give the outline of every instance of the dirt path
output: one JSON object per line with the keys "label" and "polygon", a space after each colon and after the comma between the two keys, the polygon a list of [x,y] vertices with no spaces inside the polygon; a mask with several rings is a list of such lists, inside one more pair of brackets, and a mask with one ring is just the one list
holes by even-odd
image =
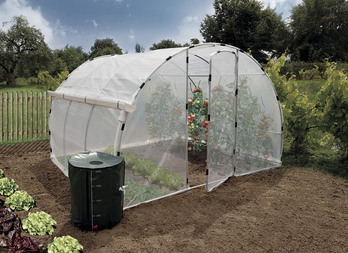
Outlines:
{"label": "dirt path", "polygon": [[[287,169],[276,169],[242,177],[232,178],[210,193],[201,188],[194,189],[179,195],[145,204],[125,211],[123,220],[115,228],[96,232],[84,232],[70,224],[70,192],[69,181],[50,160],[48,151],[18,154],[0,154],[0,168],[4,170],[6,176],[13,178],[21,190],[25,190],[36,199],[37,205],[31,212],[42,210],[51,214],[58,224],[52,236],[33,237],[47,245],[55,236],[70,235],[76,238],[84,247],[84,252],[108,253],[113,252],[348,252],[348,181],[313,170],[293,168]],[[196,162],[191,165],[191,183],[196,184],[204,181],[204,162]],[[26,217],[27,213],[23,211],[19,213],[22,218]]]}

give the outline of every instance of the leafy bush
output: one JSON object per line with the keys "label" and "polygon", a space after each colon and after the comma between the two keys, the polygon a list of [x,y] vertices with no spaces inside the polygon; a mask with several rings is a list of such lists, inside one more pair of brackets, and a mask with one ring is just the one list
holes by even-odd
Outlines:
{"label": "leafy bush", "polygon": [[39,82],[39,86],[44,87],[49,90],[56,90],[63,81],[68,77],[69,73],[66,69],[65,71],[63,71],[56,76],[54,77],[51,76],[48,71],[43,71],[39,72],[38,76]]}
{"label": "leafy bush", "polygon": [[42,211],[41,212],[31,213],[29,213],[27,217],[23,220],[22,225],[23,229],[32,235],[43,235],[47,234],[51,235],[52,234],[54,230],[54,225],[55,227],[57,221],[53,220],[52,216]]}
{"label": "leafy bush", "polygon": [[12,178],[11,178],[3,177],[5,178],[0,178],[0,195],[3,195],[8,196],[12,194],[16,191],[17,191],[18,187],[18,186]]}
{"label": "leafy bush", "polygon": [[158,189],[156,189],[148,185],[139,185],[133,180],[126,177],[125,180],[125,184],[130,187],[127,187],[126,190],[125,198],[129,201],[134,204],[163,196],[164,194],[162,190]]}
{"label": "leafy bush", "polygon": [[[321,62],[312,62],[292,61],[288,61],[283,63],[285,64],[281,66],[279,75],[283,75],[289,78],[295,76],[297,80],[302,80],[300,79],[311,77],[311,78],[318,77],[323,78],[323,77],[325,70],[325,63]],[[307,73],[314,69],[318,69],[314,76],[310,75],[304,75],[304,73]]]}
{"label": "leafy bush", "polygon": [[30,84],[35,85],[39,83],[39,79],[36,77],[29,77],[28,82]]}
{"label": "leafy bush", "polygon": [[58,253],[65,252],[78,253],[78,252],[83,250],[83,246],[78,242],[78,240],[70,236],[63,236],[61,237],[55,237],[53,241],[49,244],[48,245],[48,253]]}
{"label": "leafy bush", "polygon": [[5,203],[9,205],[12,210],[23,210],[23,209],[27,211],[31,208],[34,207],[35,203],[34,199],[25,191],[16,191],[16,192],[7,198],[6,199]]}
{"label": "leafy bush", "polygon": [[291,143],[290,151],[296,153],[300,153],[306,151],[308,140],[308,131],[316,126],[316,118],[312,114],[312,109],[314,105],[313,101],[309,100],[306,94],[299,91],[297,82],[293,79],[287,80],[286,76],[281,74],[280,70],[285,65],[285,55],[283,55],[276,60],[270,60],[266,68],[266,70],[272,81],[277,91],[283,112],[284,118],[284,128],[285,136]]}
{"label": "leafy bush", "polygon": [[316,110],[315,111],[321,120],[319,123],[322,130],[324,130],[332,134],[338,141],[339,146],[344,152],[345,156],[345,160],[348,161],[348,123],[347,125],[348,117],[348,75],[342,71],[337,69],[336,63],[331,63],[327,62],[327,68],[325,74],[327,77],[326,83],[318,93],[317,98]]}

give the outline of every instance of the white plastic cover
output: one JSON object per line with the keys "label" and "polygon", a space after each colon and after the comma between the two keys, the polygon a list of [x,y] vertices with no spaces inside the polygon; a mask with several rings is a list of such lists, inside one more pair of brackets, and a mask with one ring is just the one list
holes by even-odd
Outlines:
{"label": "white plastic cover", "polygon": [[[273,85],[266,74],[254,59],[237,48],[225,45],[210,43],[187,48],[163,49],[140,54],[131,54],[99,57],[83,64],[70,74],[67,80],[63,82],[54,94],[49,122],[51,134],[51,159],[67,176],[69,159],[72,155],[85,151],[100,151],[116,155],[120,151],[126,162],[126,191],[124,208],[126,207],[172,194],[188,188],[187,147],[187,114],[186,105],[192,83],[199,84],[204,92],[204,97],[208,97],[209,74],[212,75],[210,98],[211,123],[209,121],[208,152],[208,167],[207,189],[211,190],[232,175],[241,175],[281,165],[282,142],[282,115]],[[132,105],[135,111],[125,109],[125,105]],[[238,97],[234,96],[238,85]],[[239,125],[235,128],[236,118]]]}

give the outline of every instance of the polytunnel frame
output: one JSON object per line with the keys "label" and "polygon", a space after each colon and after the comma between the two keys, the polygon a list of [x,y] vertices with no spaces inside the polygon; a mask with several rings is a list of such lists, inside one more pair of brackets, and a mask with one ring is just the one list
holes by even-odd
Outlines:
{"label": "polytunnel frame", "polygon": [[[208,76],[209,101],[211,94],[211,83],[212,61],[213,56],[220,53],[230,53],[235,55],[236,61],[234,72],[235,74],[235,98],[234,117],[235,123],[237,123],[238,109],[237,111],[238,89],[238,79],[239,57],[239,52],[243,53],[258,65],[267,78],[270,83],[277,100],[280,114],[281,133],[280,148],[281,146],[280,154],[282,154],[283,148],[283,114],[277,93],[271,79],[262,67],[253,57],[236,47],[222,43],[205,43],[203,44],[193,45],[175,53],[167,58],[155,69],[139,87],[132,97],[132,100],[130,104],[119,101],[118,102],[105,100],[103,101],[95,99],[87,99],[86,97],[70,96],[50,91],[48,91],[48,95],[61,99],[70,100],[69,106],[67,108],[68,111],[72,101],[88,104],[92,105],[86,127],[85,136],[88,134],[88,125],[89,125],[92,113],[96,105],[108,108],[120,110],[119,123],[115,130],[114,153],[115,156],[120,156],[121,152],[122,137],[124,132],[128,114],[135,110],[134,102],[142,89],[155,73],[167,62],[184,51],[186,51],[186,66],[185,70],[181,69],[185,72],[186,80],[186,118],[188,118],[188,98],[189,94],[188,90],[190,77],[189,72],[189,67],[190,49],[201,47],[211,47],[220,46],[227,47],[235,51],[235,52],[227,50],[218,50],[210,54],[210,58],[209,61],[198,55],[194,54],[192,55],[209,64],[209,74],[201,76]],[[181,193],[191,189],[197,188],[205,185],[208,192],[208,174],[206,178],[206,183],[190,187],[188,180],[188,131],[186,131],[186,144],[185,160],[186,172],[186,188],[163,196],[139,203],[125,207],[124,209],[134,207],[142,203],[146,203]],[[220,182],[220,184],[227,180],[230,176],[235,176],[235,171],[236,167],[232,167],[233,173],[228,177]],[[210,114],[211,106],[209,102],[208,107],[208,122],[210,122]],[[234,134],[235,138],[237,134],[237,124],[235,125]],[[66,125],[67,115],[66,113],[64,121],[64,132]],[[235,139],[233,152],[235,153],[237,143]],[[85,138],[84,146],[85,150],[87,146],[87,138]],[[258,171],[252,171],[250,174],[260,172]],[[186,120],[186,130],[188,126],[188,122]],[[234,161],[236,158],[234,155]],[[208,166],[206,170],[208,172]]]}
{"label": "polytunnel frame", "polygon": [[[188,131],[186,131],[186,150],[185,154],[186,178],[186,188],[182,190],[156,198],[126,207],[125,209],[137,206],[137,205],[168,197],[174,195],[184,192],[188,190],[204,186],[208,192],[212,191],[213,189],[217,187],[222,183],[226,181],[230,177],[235,176],[236,165],[236,155],[235,157],[236,150],[237,140],[236,142],[238,119],[237,121],[238,113],[238,87],[239,77],[238,73],[239,65],[239,51],[245,54],[249,57],[258,65],[265,75],[270,83],[277,100],[278,104],[278,108],[280,113],[281,125],[281,154],[283,147],[283,116],[277,93],[273,84],[271,80],[268,75],[260,64],[251,56],[247,54],[242,50],[238,48],[228,45],[224,44],[208,43],[204,43],[206,44],[193,45],[184,50],[186,51],[186,67],[185,71],[186,81],[186,101],[188,100],[188,92],[189,80],[192,80],[189,74],[189,53],[190,49],[195,48],[199,46],[211,46],[213,47],[217,45],[224,46],[228,47],[235,50],[235,52],[227,50],[219,50],[210,54],[210,59],[208,61],[198,55],[194,54],[193,56],[195,56],[208,64],[209,64],[209,75],[203,75],[208,77],[208,88],[209,100],[210,102],[211,91],[212,69],[212,61],[214,56],[221,53],[232,53],[235,57],[235,67],[234,71],[235,79],[235,88],[234,92],[235,96],[234,105],[234,120],[235,124],[234,131],[234,139],[235,137],[233,152],[233,163],[232,174],[228,177],[222,180],[215,186],[211,189],[208,188],[208,173],[209,175],[208,163],[206,170],[206,182],[202,184],[191,187],[189,186],[188,163]],[[180,51],[175,54],[169,57],[152,72],[149,76],[142,84],[139,88],[134,98],[133,103],[136,98],[141,90],[146,84],[146,82],[150,81],[153,74],[157,72],[165,63],[177,55],[183,53]],[[211,105],[209,102],[208,107],[208,122],[210,122],[210,115]],[[188,118],[188,103],[186,102],[186,114],[186,118]],[[118,143],[119,150],[117,155],[120,155],[121,139]],[[209,147],[207,144],[207,152],[209,152]],[[186,128],[188,127],[188,123],[186,120]],[[256,171],[249,174],[260,172]],[[120,134],[123,135],[123,129]],[[127,121],[125,119],[124,123]],[[123,137],[121,135],[120,139]],[[181,67],[177,66],[181,69]]]}
{"label": "polytunnel frame", "polygon": [[[234,144],[233,151],[234,149],[233,156],[233,165],[231,176],[233,176],[235,172],[236,167],[235,166],[236,157],[235,156],[236,145],[237,129],[237,113],[238,91],[238,73],[239,55],[239,51],[240,50],[236,49],[236,52],[225,50],[220,50],[210,55],[209,66],[208,92],[209,96],[208,101],[211,101],[211,90],[212,76],[213,60],[214,56],[215,56],[221,53],[229,53],[235,56],[235,67],[234,71],[235,81],[234,92],[235,96],[234,103],[234,120],[235,124],[234,131],[234,141],[233,146]],[[228,179],[228,177],[224,179],[220,180],[216,180],[219,181],[217,185],[210,189],[209,186],[209,162],[207,163],[206,174],[206,182],[205,187],[207,192],[211,191],[222,183]],[[211,103],[209,103],[208,106],[208,122],[210,122],[211,108]],[[210,145],[207,145],[207,157],[209,157],[210,149]],[[208,124],[209,129],[208,132],[208,139],[209,137],[210,124]]]}

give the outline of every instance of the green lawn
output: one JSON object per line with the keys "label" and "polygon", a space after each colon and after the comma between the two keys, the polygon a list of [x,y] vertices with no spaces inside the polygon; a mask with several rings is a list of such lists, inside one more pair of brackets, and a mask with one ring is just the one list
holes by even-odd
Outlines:
{"label": "green lawn", "polygon": [[39,91],[43,91],[46,89],[41,88],[36,84],[29,84],[27,80],[24,78],[17,78],[16,81],[16,85],[6,85],[6,82],[4,81],[0,83],[0,92],[16,92],[31,91],[35,92]]}
{"label": "green lawn", "polygon": [[326,80],[319,79],[315,79],[313,80],[297,80],[298,86],[299,84],[299,89],[303,92],[307,94],[309,98],[313,98],[318,91],[320,91],[321,87],[325,84]]}

